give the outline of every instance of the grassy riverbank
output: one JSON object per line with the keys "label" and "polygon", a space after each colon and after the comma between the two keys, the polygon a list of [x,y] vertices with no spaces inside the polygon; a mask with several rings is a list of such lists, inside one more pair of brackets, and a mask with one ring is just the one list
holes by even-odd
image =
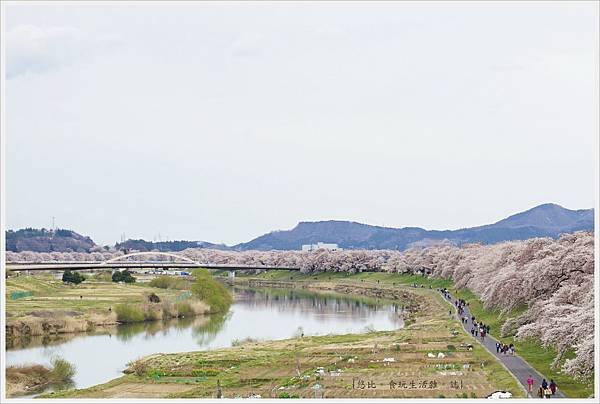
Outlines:
{"label": "grassy riverbank", "polygon": [[[527,307],[522,307],[507,313],[503,313],[499,310],[485,309],[482,303],[473,292],[467,289],[460,289],[456,290],[452,280],[429,278],[418,275],[409,275],[375,272],[367,272],[351,275],[344,273],[333,273],[303,274],[293,271],[271,271],[259,275],[241,276],[241,279],[255,278],[276,281],[306,282],[325,281],[336,281],[353,282],[384,285],[403,285],[408,286],[413,284],[422,285],[426,288],[447,288],[453,291],[454,296],[468,301],[470,310],[478,320],[490,325],[492,334],[499,338],[500,330],[507,319],[518,316],[525,311]],[[538,341],[533,339],[523,340],[517,340],[511,335],[500,339],[507,344],[511,342],[515,345],[517,353],[533,367],[549,379],[554,379],[561,390],[569,397],[587,398],[594,390],[593,385],[578,381],[550,366],[557,355],[556,350],[550,347],[546,348]],[[568,354],[566,359],[573,356]]]}
{"label": "grassy riverbank", "polygon": [[231,298],[223,285],[215,281],[204,271],[198,271],[196,283],[187,280],[187,285],[177,284],[178,288],[154,287],[147,283],[128,284],[109,282],[92,278],[78,285],[66,284],[51,275],[9,277],[6,282],[6,307],[7,323],[6,330],[7,340],[37,336],[91,331],[95,328],[123,323],[160,320],[226,311],[227,305],[231,303]]}
{"label": "grassy riverbank", "polygon": [[518,397],[524,394],[514,378],[487,352],[476,343],[471,351],[467,347],[473,340],[460,330],[460,324],[448,312],[447,305],[440,296],[428,290],[379,286],[356,283],[319,281],[305,279],[307,288],[355,294],[385,299],[391,297],[405,307],[411,307],[413,320],[407,327],[396,331],[360,334],[305,337],[276,341],[242,343],[231,348],[211,351],[174,354],[157,354],[139,360],[129,366],[128,374],[105,384],[86,389],[47,394],[43,397],[104,398],[215,397],[217,382],[226,398],[256,395],[263,397],[353,397],[357,398],[382,397],[484,397],[495,390],[508,390]]}

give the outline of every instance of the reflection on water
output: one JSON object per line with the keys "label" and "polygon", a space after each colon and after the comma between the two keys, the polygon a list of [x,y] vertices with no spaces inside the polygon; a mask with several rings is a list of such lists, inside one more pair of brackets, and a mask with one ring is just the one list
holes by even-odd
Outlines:
{"label": "reflection on water", "polygon": [[266,308],[282,312],[291,312],[310,315],[318,313],[317,319],[327,321],[329,316],[334,315],[337,319],[347,317],[357,319],[364,319],[369,317],[375,312],[387,312],[390,316],[390,321],[398,324],[402,321],[399,315],[402,306],[392,301],[365,297],[349,297],[335,293],[316,293],[300,289],[282,289],[263,288],[259,289],[234,289],[235,302],[243,302],[246,307],[262,309]]}
{"label": "reflection on water", "polygon": [[66,334],[48,337],[35,337],[13,341],[7,346],[6,365],[34,363],[48,364],[53,357],[59,356],[76,365],[76,373],[73,379],[75,387],[82,388],[101,383],[120,376],[127,363],[140,357],[156,353],[166,353],[205,350],[231,346],[233,341],[248,338],[263,340],[291,338],[301,326],[305,335],[341,334],[363,332],[367,329],[386,330],[401,328],[403,324],[400,307],[392,302],[365,298],[361,299],[349,298],[342,295],[326,295],[298,290],[270,289],[234,289],[235,302],[227,314],[141,323],[99,328],[88,334]]}

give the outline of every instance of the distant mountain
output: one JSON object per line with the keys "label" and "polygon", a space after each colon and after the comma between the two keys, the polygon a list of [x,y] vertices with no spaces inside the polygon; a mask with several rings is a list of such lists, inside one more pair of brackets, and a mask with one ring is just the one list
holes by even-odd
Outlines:
{"label": "distant mountain", "polygon": [[575,210],[570,210],[562,207],[556,204],[549,203],[535,207],[531,209],[511,216],[496,223],[490,226],[515,228],[520,227],[534,227],[552,230],[557,230],[563,232],[568,231],[583,230],[593,228],[594,218],[594,214],[593,209]]}
{"label": "distant mountain", "polygon": [[37,229],[28,228],[15,231],[11,230],[6,231],[6,250],[16,252],[26,251],[43,252],[90,252],[96,245],[91,238],[79,234],[70,230],[58,229],[54,231],[43,229]]}
{"label": "distant mountain", "polygon": [[[318,242],[336,243],[343,249],[388,249],[403,250],[413,247],[423,247],[438,244],[448,244],[461,245],[467,243],[480,242],[488,244],[511,240],[521,240],[536,237],[557,237],[561,234],[581,230],[594,231],[594,209],[570,210],[555,204],[544,204],[516,214],[492,224],[455,230],[427,230],[416,227],[394,228],[367,225],[355,222],[334,220],[313,222],[301,222],[291,230],[271,232],[244,243],[232,247],[203,241],[176,241],[154,242],[142,240],[129,240],[115,244],[115,248],[120,250],[151,251],[180,251],[190,248],[206,248],[228,250],[299,250],[303,244],[314,244]],[[28,228],[15,231],[10,230],[6,232],[6,251],[65,252],[88,252],[99,248],[91,239],[70,230],[57,230],[53,232],[49,230]]]}
{"label": "distant mountain", "polygon": [[394,228],[374,226],[348,221],[335,221],[301,222],[293,229],[286,231],[275,231],[261,236],[251,241],[234,246],[235,250],[299,250],[303,244],[312,244],[317,242],[336,243],[342,248],[351,249],[395,249],[402,250],[415,246],[423,246],[441,243],[451,243],[457,245],[476,242],[493,243],[510,240],[520,240],[535,237],[557,237],[562,233],[584,230],[594,231],[594,209],[578,210],[570,210],[555,204],[543,204],[521,213],[516,214],[492,224],[477,227],[446,231],[428,230],[416,227]]}

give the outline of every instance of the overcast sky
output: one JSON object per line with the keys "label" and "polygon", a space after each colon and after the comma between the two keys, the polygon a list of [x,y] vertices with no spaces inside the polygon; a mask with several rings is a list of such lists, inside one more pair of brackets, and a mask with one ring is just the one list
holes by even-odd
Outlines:
{"label": "overcast sky", "polygon": [[5,68],[6,228],[51,227],[53,215],[57,226],[89,235],[98,243],[115,243],[123,232],[129,238],[193,239],[232,244],[245,241],[272,230],[293,228],[299,221],[339,219],[393,227],[416,226],[432,229],[452,229],[489,223],[542,203],[554,202],[575,210],[595,205],[595,152],[598,129],[598,3],[487,2],[475,3],[384,3],[194,4],[8,5],[4,11]]}

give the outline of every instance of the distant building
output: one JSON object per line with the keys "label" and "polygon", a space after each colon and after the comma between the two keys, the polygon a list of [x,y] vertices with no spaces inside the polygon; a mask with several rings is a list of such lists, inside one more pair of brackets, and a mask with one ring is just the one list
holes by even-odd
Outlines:
{"label": "distant building", "polygon": [[325,249],[331,251],[336,251],[341,250],[336,243],[327,243],[317,242],[317,244],[308,244],[302,245],[302,251],[314,251],[320,249]]}

